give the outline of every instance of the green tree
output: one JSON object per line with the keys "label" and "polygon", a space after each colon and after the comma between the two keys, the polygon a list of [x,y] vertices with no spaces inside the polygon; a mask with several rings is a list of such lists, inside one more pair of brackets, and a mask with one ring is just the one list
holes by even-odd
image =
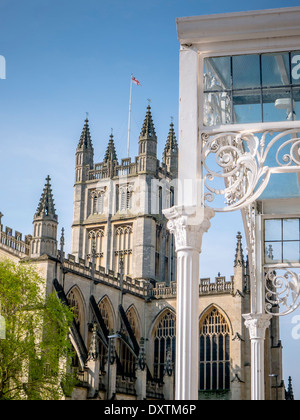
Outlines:
{"label": "green tree", "polygon": [[60,399],[66,394],[70,394],[75,382],[74,375],[68,369],[72,355],[72,348],[69,338],[69,328],[73,321],[73,312],[57,298],[55,294],[45,297],[45,282],[30,264],[15,264],[10,261],[6,260],[0,263],[0,301],[6,328],[6,339],[0,339],[0,400],[51,400]]}

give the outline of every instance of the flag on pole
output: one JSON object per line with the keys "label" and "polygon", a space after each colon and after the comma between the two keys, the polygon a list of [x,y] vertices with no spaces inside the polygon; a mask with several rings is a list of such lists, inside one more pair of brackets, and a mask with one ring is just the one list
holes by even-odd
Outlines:
{"label": "flag on pole", "polygon": [[131,76],[131,78],[132,82],[136,84],[136,85],[140,85],[140,82],[133,76]]}

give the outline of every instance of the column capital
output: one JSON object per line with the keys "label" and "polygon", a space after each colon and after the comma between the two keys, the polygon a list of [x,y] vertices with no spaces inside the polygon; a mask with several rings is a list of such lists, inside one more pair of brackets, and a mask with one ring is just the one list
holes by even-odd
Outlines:
{"label": "column capital", "polygon": [[270,321],[272,317],[272,315],[266,314],[255,314],[249,313],[251,314],[244,314],[243,317],[245,320],[245,326],[249,329],[250,339],[264,339],[266,330],[270,325]]}
{"label": "column capital", "polygon": [[167,226],[170,232],[175,235],[176,251],[187,249],[194,249],[200,253],[201,251],[202,239],[203,233],[207,232],[210,227],[210,219],[215,215],[214,211],[210,208],[191,206],[175,206],[171,208],[163,211],[165,217],[169,220]]}

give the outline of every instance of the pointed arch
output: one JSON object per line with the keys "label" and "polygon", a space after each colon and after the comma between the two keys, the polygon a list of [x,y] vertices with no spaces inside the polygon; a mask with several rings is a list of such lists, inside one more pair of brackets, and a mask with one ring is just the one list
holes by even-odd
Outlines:
{"label": "pointed arch", "polygon": [[[104,295],[100,300],[98,304],[98,307],[108,332],[110,332],[115,329],[116,321],[115,314],[112,303],[108,295]],[[102,342],[99,342],[99,354],[100,368],[103,372],[105,370],[105,366],[107,353],[107,349],[103,344]]]}
{"label": "pointed arch", "polygon": [[216,305],[212,304],[204,310],[200,317],[199,324],[200,355],[199,359],[200,363],[199,376],[200,391],[230,390],[230,337],[232,329],[228,318],[222,309]]}
{"label": "pointed arch", "polygon": [[[131,338],[125,326],[122,321],[121,333],[122,332],[126,341],[122,340],[121,339],[119,348],[120,366],[118,373],[126,377],[135,377],[136,361],[136,355],[130,347],[126,343],[127,340],[131,345],[135,346],[132,342]],[[134,304],[129,306],[126,312],[126,316],[129,323],[132,331],[138,344],[140,342],[141,334],[141,325],[140,318]]]}
{"label": "pointed arch", "polygon": [[138,343],[140,342],[141,334],[141,323],[139,315],[134,304],[130,305],[126,312],[126,315]]}
{"label": "pointed arch", "polygon": [[230,334],[233,335],[233,329],[231,321],[228,315],[227,314],[219,305],[212,303],[203,310],[199,317],[199,327],[201,323],[201,320],[204,320],[205,316],[213,309],[217,309],[222,315],[225,319],[228,325],[230,330]]}
{"label": "pointed arch", "polygon": [[155,323],[153,327],[151,336],[153,344],[153,374],[155,379],[163,380],[164,371],[165,363],[167,359],[168,353],[171,357],[172,363],[175,364],[176,336],[176,318],[175,311],[171,308],[166,308],[160,312],[156,318]]}
{"label": "pointed arch", "polygon": [[73,310],[75,319],[74,320],[80,333],[83,338],[85,337],[86,315],[86,307],[83,295],[82,295],[81,291],[77,285],[74,285],[69,291],[67,294],[67,298],[70,308]]}
{"label": "pointed arch", "polygon": [[151,325],[148,331],[148,335],[152,338],[156,327],[159,320],[164,314],[166,312],[171,312],[174,316],[176,320],[176,313],[175,309],[171,306],[167,306],[160,310],[156,315],[152,321]]}
{"label": "pointed arch", "polygon": [[108,295],[104,295],[100,300],[98,304],[98,307],[102,317],[109,332],[112,330],[115,330],[116,320],[114,309],[111,301]]}

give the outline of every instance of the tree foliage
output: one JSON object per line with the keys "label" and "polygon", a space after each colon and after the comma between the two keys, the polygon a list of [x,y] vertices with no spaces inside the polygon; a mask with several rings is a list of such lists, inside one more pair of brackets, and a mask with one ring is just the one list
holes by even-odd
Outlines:
{"label": "tree foliage", "polygon": [[68,338],[69,334],[69,328],[73,320],[73,313],[68,307],[62,304],[55,294],[45,297],[45,282],[30,264],[16,264],[6,260],[0,263],[0,301],[6,326],[6,338],[0,341],[0,400],[20,400],[24,399],[35,400],[48,400],[61,399],[65,393],[70,393],[74,384],[74,375],[66,369],[72,356],[72,347]]}

